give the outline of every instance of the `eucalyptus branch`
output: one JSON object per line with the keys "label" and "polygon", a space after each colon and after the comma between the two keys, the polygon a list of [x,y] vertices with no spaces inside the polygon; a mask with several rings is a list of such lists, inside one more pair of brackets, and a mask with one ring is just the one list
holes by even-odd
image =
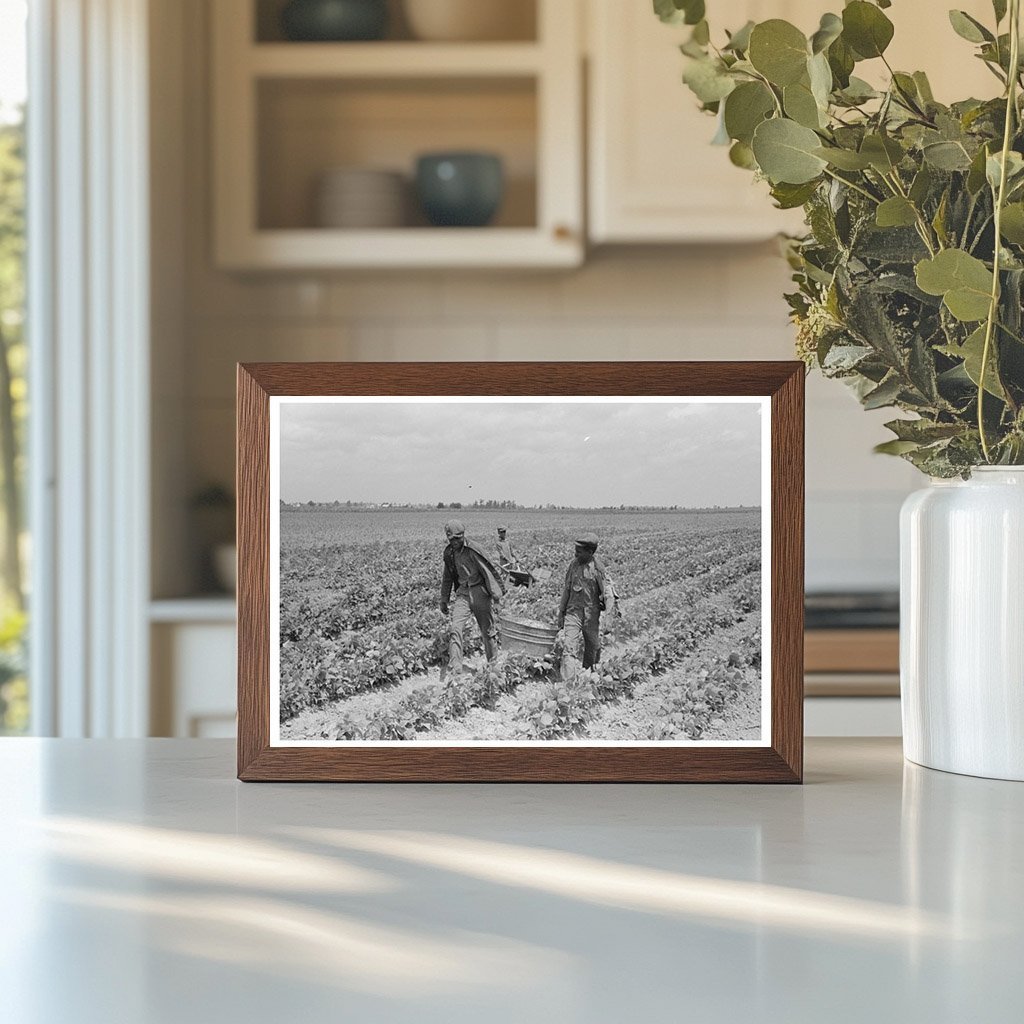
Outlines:
{"label": "eucalyptus branch", "polygon": [[991,464],[992,456],[984,420],[984,402],[986,378],[991,354],[994,330],[998,317],[1001,263],[1002,217],[1005,202],[1009,157],[1013,136],[1013,128],[1017,113],[1016,105],[1020,56],[1019,22],[1020,0],[1010,0],[1009,20],[1010,50],[1010,72],[1008,76],[1005,119],[998,190],[995,199],[993,272],[989,311],[986,323],[978,387],[978,425],[983,454],[987,462]]}
{"label": "eucalyptus branch", "polygon": [[917,223],[917,231],[932,257],[936,254],[936,245],[940,251],[943,247],[936,235],[933,246],[932,229],[915,203],[909,197],[898,176],[898,172],[894,169],[890,176],[882,175],[883,178],[889,182],[896,192],[898,196],[906,200],[914,212]]}
{"label": "eucalyptus branch", "polygon": [[981,225],[976,234],[973,241],[967,250],[972,253],[979,243],[993,218],[993,214],[987,214],[983,220]]}
{"label": "eucalyptus branch", "polygon": [[826,167],[823,171],[827,176],[857,192],[867,198],[877,206],[882,201],[860,186],[836,174]]}
{"label": "eucalyptus branch", "polygon": [[756,70],[752,72],[756,79],[760,81],[766,87],[774,102],[777,116],[784,117],[784,112],[781,100],[770,81]]}

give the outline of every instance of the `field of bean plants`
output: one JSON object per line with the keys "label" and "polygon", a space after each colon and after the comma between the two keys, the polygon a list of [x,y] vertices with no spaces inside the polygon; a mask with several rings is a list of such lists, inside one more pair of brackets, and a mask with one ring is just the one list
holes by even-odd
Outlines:
{"label": "field of bean plants", "polygon": [[620,597],[619,615],[602,615],[603,649],[599,664],[566,683],[558,673],[558,650],[542,658],[506,652],[488,666],[476,635],[468,644],[467,673],[444,680],[440,668],[446,657],[445,620],[439,610],[445,520],[453,513],[440,510],[281,512],[280,687],[280,738],[285,741],[533,740],[692,741],[758,740],[761,734],[761,575],[759,511],[488,511],[460,510],[469,537],[493,552],[497,524],[506,524],[516,553],[531,570],[550,569],[550,580],[527,589],[510,587],[501,609],[510,616],[553,624],[575,535],[594,530],[601,539],[599,554]]}

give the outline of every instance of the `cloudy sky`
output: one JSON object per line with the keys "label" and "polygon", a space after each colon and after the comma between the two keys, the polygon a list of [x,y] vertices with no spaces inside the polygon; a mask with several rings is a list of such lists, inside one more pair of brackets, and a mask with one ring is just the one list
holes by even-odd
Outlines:
{"label": "cloudy sky", "polygon": [[697,404],[683,400],[677,403],[377,403],[281,403],[281,498],[287,502],[351,501],[417,503],[512,499],[523,505],[551,503],[578,507],[628,504],[669,506],[752,505],[760,504],[760,406],[752,404]]}

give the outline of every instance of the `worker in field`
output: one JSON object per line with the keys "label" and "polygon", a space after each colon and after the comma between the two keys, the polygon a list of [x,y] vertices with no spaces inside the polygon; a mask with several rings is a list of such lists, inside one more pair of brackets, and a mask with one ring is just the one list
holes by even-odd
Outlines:
{"label": "worker in field", "polygon": [[451,520],[444,525],[448,542],[443,554],[443,572],[440,607],[442,614],[450,615],[448,631],[448,673],[457,674],[463,669],[464,635],[472,617],[476,620],[482,636],[487,660],[492,662],[498,653],[498,638],[496,606],[504,594],[505,588],[496,569],[480,546],[465,538],[465,527],[461,521]]}
{"label": "worker in field", "polygon": [[561,666],[562,679],[574,679],[580,667],[580,650],[582,646],[582,665],[584,669],[592,668],[599,660],[601,647],[600,624],[602,612],[615,613],[615,592],[601,561],[597,559],[598,537],[592,533],[584,533],[575,541],[575,557],[568,567],[558,614],[557,625],[563,636],[564,650]]}
{"label": "worker in field", "polygon": [[517,566],[518,560],[511,543],[507,536],[507,527],[503,525],[497,527],[498,540],[496,547],[498,568],[504,574]]}

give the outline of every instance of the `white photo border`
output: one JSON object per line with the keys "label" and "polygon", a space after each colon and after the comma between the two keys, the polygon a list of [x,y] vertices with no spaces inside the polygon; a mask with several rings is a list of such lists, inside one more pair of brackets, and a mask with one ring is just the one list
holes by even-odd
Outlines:
{"label": "white photo border", "polygon": [[[771,396],[574,396],[570,395],[488,396],[348,396],[270,396],[269,401],[269,551],[270,669],[269,673],[270,721],[270,748],[352,747],[393,748],[553,747],[666,748],[772,748],[772,613],[772,505]],[[327,404],[375,405],[396,403],[443,404],[744,404],[760,406],[761,412],[761,706],[761,735],[759,740],[592,740],[588,739],[530,740],[282,740],[280,734],[280,479],[281,475],[280,452],[281,407],[286,405]]]}

